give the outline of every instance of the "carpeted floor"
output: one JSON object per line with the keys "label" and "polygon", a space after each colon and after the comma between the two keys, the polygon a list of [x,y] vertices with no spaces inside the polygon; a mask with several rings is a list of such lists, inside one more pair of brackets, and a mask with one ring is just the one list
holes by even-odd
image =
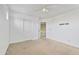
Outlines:
{"label": "carpeted floor", "polygon": [[11,44],[10,44],[6,53],[8,55],[72,55],[73,54],[74,55],[79,54],[79,49],[65,44],[52,40],[48,39],[46,40],[30,40],[22,42]]}

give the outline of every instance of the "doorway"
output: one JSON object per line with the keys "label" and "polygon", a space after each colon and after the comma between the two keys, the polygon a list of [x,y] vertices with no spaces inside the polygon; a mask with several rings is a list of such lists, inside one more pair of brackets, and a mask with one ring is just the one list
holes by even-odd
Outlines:
{"label": "doorway", "polygon": [[40,22],[40,39],[44,39],[45,41],[46,37],[46,22]]}

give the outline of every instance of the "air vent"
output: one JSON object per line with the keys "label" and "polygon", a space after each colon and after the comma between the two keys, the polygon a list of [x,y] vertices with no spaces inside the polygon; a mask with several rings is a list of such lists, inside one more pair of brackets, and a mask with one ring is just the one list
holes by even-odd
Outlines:
{"label": "air vent", "polygon": [[58,25],[69,25],[69,23],[61,23]]}

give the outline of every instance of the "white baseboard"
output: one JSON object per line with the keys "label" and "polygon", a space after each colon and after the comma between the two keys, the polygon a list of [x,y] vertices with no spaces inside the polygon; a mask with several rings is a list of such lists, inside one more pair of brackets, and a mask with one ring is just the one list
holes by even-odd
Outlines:
{"label": "white baseboard", "polygon": [[79,45],[76,44],[68,41],[64,41],[54,38],[49,38],[48,36],[48,39],[54,40],[65,44],[69,45],[73,47],[79,48]]}
{"label": "white baseboard", "polygon": [[8,48],[9,44],[6,45],[0,48],[0,55],[5,55]]}
{"label": "white baseboard", "polygon": [[15,43],[21,42],[29,40],[37,40],[39,38],[35,38],[31,39],[24,39],[22,40],[10,41],[10,44]]}

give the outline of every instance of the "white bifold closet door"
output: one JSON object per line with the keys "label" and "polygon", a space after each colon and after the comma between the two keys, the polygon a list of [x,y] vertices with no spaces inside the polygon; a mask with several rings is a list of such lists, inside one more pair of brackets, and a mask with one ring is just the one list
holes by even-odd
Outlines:
{"label": "white bifold closet door", "polygon": [[22,42],[23,41],[30,40],[34,40],[39,38],[39,23],[30,21],[26,20],[28,19],[24,20],[21,18],[12,18],[11,21],[11,27],[10,25],[11,29],[11,39],[10,43]]}
{"label": "white bifold closet door", "polygon": [[24,26],[23,33],[24,31],[24,36],[27,40],[31,40],[29,39],[34,40],[39,39],[39,30],[40,26],[39,28],[39,22],[26,21],[24,21]]}

